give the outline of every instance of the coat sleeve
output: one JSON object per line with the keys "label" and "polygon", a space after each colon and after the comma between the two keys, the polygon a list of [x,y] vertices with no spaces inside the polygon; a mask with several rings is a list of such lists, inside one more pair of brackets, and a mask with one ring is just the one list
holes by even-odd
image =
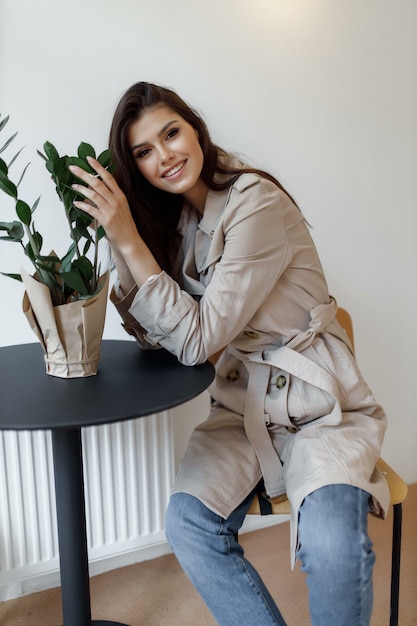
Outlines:
{"label": "coat sleeve", "polygon": [[132,315],[129,311],[129,309],[138,290],[136,285],[130,290],[128,294],[123,295],[117,287],[115,284],[112,289],[110,295],[110,299],[122,319],[122,326],[129,335],[133,336],[141,347],[146,350],[161,348],[160,344],[152,344],[147,338],[145,329],[140,324]]}
{"label": "coat sleeve", "polygon": [[[142,285],[130,306],[130,314],[145,328],[148,341],[161,345],[176,355],[183,364],[192,365],[203,362],[213,354],[227,345],[242,331],[269,295],[290,261],[291,251],[285,220],[286,209],[290,201],[275,185],[258,177],[248,175],[241,178],[232,190],[221,219],[215,231],[207,259],[213,258],[213,267],[206,267],[204,271],[211,271],[211,279],[200,302],[195,300],[164,272],[150,284]],[[221,254],[210,254],[216,247],[221,249]]]}

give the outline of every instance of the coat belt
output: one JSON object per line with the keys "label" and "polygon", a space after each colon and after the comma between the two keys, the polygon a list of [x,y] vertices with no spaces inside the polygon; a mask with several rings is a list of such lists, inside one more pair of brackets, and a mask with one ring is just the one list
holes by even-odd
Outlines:
{"label": "coat belt", "polygon": [[245,430],[248,438],[256,453],[260,464],[267,494],[271,497],[276,497],[285,493],[285,487],[282,463],[272,441],[266,425],[267,420],[265,414],[265,397],[267,393],[272,367],[276,367],[290,374],[327,392],[334,400],[334,405],[331,413],[315,421],[323,420],[329,425],[339,423],[342,417],[340,403],[338,382],[331,373],[299,352],[312,344],[317,333],[322,332],[329,323],[334,319],[337,307],[336,303],[333,299],[328,305],[319,305],[312,310],[310,315],[311,319],[308,329],[295,337],[285,346],[279,348],[251,353],[244,353],[239,356],[244,362],[249,374],[249,378],[244,413]]}

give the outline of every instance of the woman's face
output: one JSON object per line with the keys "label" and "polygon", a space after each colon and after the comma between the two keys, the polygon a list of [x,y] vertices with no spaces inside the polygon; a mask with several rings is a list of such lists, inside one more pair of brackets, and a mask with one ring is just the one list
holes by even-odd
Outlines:
{"label": "woman's face", "polygon": [[139,170],[149,183],[162,190],[175,194],[181,194],[199,210],[203,210],[208,189],[200,179],[204,158],[196,130],[177,113],[165,105],[157,105],[144,111],[138,119],[131,124],[128,133],[128,142],[134,159]]}

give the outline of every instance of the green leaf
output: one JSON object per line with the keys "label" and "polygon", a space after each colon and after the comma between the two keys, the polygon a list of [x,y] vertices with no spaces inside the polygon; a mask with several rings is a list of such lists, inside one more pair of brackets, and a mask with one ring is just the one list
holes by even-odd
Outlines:
{"label": "green leaf", "polygon": [[83,250],[83,255],[86,256],[90,248],[92,243],[92,239],[88,239],[85,243]]}
{"label": "green leaf", "polygon": [[82,256],[72,262],[72,269],[78,271],[85,280],[90,280],[93,274],[93,267],[91,262],[86,256]]}
{"label": "green leaf", "polygon": [[33,237],[35,241],[38,251],[40,251],[42,247],[43,241],[42,235],[37,231],[34,231],[33,233]]}
{"label": "green leaf", "polygon": [[[40,269],[47,273],[52,277],[60,275],[60,273],[58,269],[57,269],[52,265],[46,265],[38,261],[34,261],[36,267]],[[58,285],[58,283],[55,284]]]}
{"label": "green leaf", "polygon": [[7,237],[1,237],[0,239],[4,240],[8,240],[18,242],[22,241],[24,235],[24,231],[23,227],[21,223],[17,221],[11,222],[0,222],[0,230],[7,231]]}
{"label": "green leaf", "polygon": [[8,273],[0,272],[2,275],[16,280],[20,282],[23,282],[20,274]]}
{"label": "green leaf", "polygon": [[37,150],[38,157],[39,155],[44,161],[48,161],[48,160],[47,156],[43,154],[43,153],[39,151],[41,150]]}
{"label": "green leaf", "polygon": [[58,152],[53,144],[48,141],[44,143],[43,147],[46,155],[49,160],[53,163],[54,163],[60,158]]}
{"label": "green leaf", "polygon": [[8,115],[0,121],[0,131],[4,128],[9,120],[9,115]]}
{"label": "green leaf", "polygon": [[19,186],[30,164],[29,162],[25,167],[16,185],[16,187],[20,187]]}
{"label": "green leaf", "polygon": [[22,147],[14,156],[9,163],[8,165],[9,169],[15,161],[19,156],[23,150],[24,148]]}
{"label": "green leaf", "polygon": [[108,149],[102,152],[97,158],[97,159],[101,165],[105,168],[107,168],[110,164],[112,157],[112,150]]}
{"label": "green leaf", "polygon": [[67,169],[66,160],[67,162],[67,157],[60,157],[53,161],[53,174],[59,179],[62,175],[64,171],[68,171]]}
{"label": "green leaf", "polygon": [[0,158],[0,170],[3,174],[7,176],[8,174],[8,167],[6,163],[3,159]]}
{"label": "green leaf", "polygon": [[28,226],[30,225],[32,216],[30,207],[27,203],[19,199],[16,203],[16,212],[18,216],[22,223]]}
{"label": "green leaf", "polygon": [[58,256],[54,255],[38,255],[36,258],[39,260],[44,262],[45,263],[59,264],[60,262],[60,260]]}
{"label": "green leaf", "polygon": [[[67,157],[67,165],[76,165],[85,171],[92,173],[92,169],[86,161],[79,157],[73,156],[69,156],[71,157]],[[73,175],[73,177],[79,179]]]}
{"label": "green leaf", "polygon": [[1,170],[0,173],[0,190],[4,192],[8,195],[16,199],[17,199],[17,189],[15,184],[11,181],[9,179]]}
{"label": "green leaf", "polygon": [[11,238],[7,236],[0,236],[0,241],[8,241],[12,243],[20,243],[20,240],[13,238]]}
{"label": "green leaf", "polygon": [[18,133],[17,132],[12,135],[0,149],[0,153],[7,149],[7,148],[15,138],[16,137]]}
{"label": "green leaf", "polygon": [[67,271],[75,254],[77,249],[76,242],[72,243],[64,257],[61,260],[61,266],[63,271]]}
{"label": "green leaf", "polygon": [[46,169],[53,175],[54,167],[52,162],[48,160],[47,160],[45,164]]}
{"label": "green leaf", "polygon": [[88,290],[79,272],[75,271],[71,271],[69,272],[61,272],[60,275],[62,281],[65,286],[73,290],[77,291],[80,295],[84,296],[88,295]]}
{"label": "green leaf", "polygon": [[81,159],[85,159],[89,156],[94,157],[95,159],[96,155],[94,148],[90,144],[83,142],[79,144],[78,151],[78,155]]}
{"label": "green leaf", "polygon": [[60,190],[63,195],[65,192],[68,197],[68,191],[70,195],[74,195],[75,191],[67,184],[72,182],[72,173],[67,169],[61,172],[57,178],[57,183]]}
{"label": "green leaf", "polygon": [[99,241],[106,236],[106,233],[104,228],[100,225],[98,228],[97,233],[97,241]]}
{"label": "green leaf", "polygon": [[[79,213],[84,215],[86,214],[72,205],[75,200],[84,200],[85,196],[78,192],[77,192],[69,185],[67,183],[61,182],[60,187],[63,196],[63,200],[67,211],[67,215],[71,216],[71,221],[75,221],[75,215]],[[88,187],[83,181],[77,179],[77,177],[72,177],[74,178],[68,182],[77,181],[78,184]]]}
{"label": "green leaf", "polygon": [[39,196],[32,206],[31,210],[32,214],[33,214],[39,204],[41,197],[42,196]]}
{"label": "green leaf", "polygon": [[75,228],[75,229],[80,236],[85,238],[88,239],[92,239],[92,236],[87,227],[91,222],[92,221],[90,215],[86,220],[83,215],[78,215],[76,219]]}
{"label": "green leaf", "polygon": [[36,263],[36,259],[35,254],[31,246],[29,241],[24,248],[25,252],[25,253],[33,263]]}

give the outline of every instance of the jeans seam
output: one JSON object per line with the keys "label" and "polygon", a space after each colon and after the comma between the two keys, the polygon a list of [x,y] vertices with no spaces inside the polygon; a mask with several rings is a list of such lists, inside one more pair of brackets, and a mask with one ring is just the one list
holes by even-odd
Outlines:
{"label": "jeans seam", "polygon": [[270,609],[269,605],[261,591],[257,585],[255,581],[248,570],[245,563],[244,563],[243,559],[236,555],[231,556],[236,560],[237,560],[242,570],[242,573],[246,574],[247,578],[255,592],[261,600],[264,608],[271,619],[272,620],[271,624],[276,625],[277,622],[273,614]]}
{"label": "jeans seam", "polygon": [[267,601],[253,578],[250,573],[245,563],[245,560],[240,556],[232,552],[232,547],[230,541],[229,536],[223,532],[224,524],[221,517],[220,519],[218,535],[223,537],[230,557],[234,559],[237,563],[242,572],[247,578],[252,588],[261,600],[262,604],[268,615],[271,619],[271,625],[276,626],[277,622],[274,615],[270,609],[269,605]]}

